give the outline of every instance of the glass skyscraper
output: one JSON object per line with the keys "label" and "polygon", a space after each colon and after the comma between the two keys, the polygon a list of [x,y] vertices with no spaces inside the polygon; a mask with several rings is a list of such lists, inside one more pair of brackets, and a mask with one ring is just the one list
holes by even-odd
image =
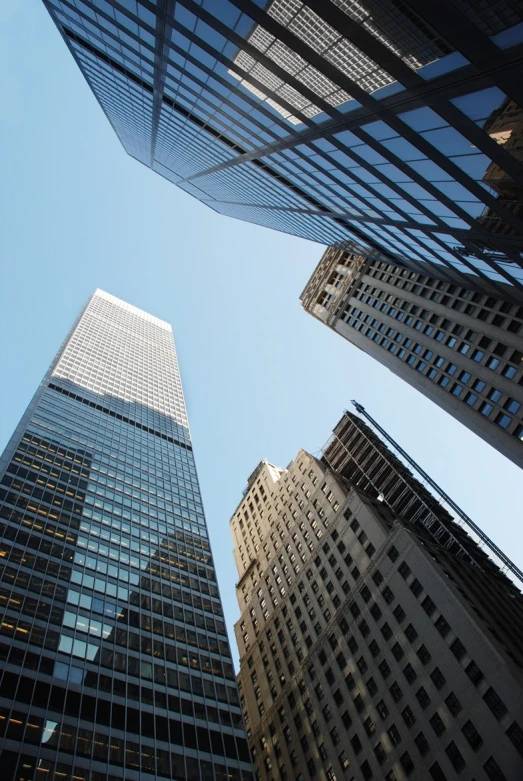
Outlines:
{"label": "glass skyscraper", "polygon": [[468,286],[505,300],[523,301],[523,171],[521,50],[523,43],[523,0],[441,0],[436,4],[413,0],[184,0],[172,4],[158,0],[43,0],[122,143],[130,154],[218,212],[327,244],[358,242],[363,252],[381,251],[388,261],[450,281],[465,274]]}
{"label": "glass skyscraper", "polygon": [[2,611],[0,626],[0,775],[3,781],[43,779],[99,781],[158,778],[200,781],[250,781],[252,777],[232,662],[201,501],[171,325],[97,289],[75,323],[6,448],[0,464],[0,596]]}

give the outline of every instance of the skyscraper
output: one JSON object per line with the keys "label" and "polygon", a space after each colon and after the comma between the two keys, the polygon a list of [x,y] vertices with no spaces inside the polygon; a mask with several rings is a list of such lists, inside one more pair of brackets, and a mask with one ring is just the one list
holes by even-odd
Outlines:
{"label": "skyscraper", "polygon": [[358,415],[345,413],[319,459],[302,450],[285,470],[263,460],[248,479],[248,486],[230,521],[239,575],[237,593],[241,616],[235,628],[240,651],[239,685],[257,781],[353,780],[455,781],[459,778],[519,781],[523,770],[523,595],[499,568],[508,566],[521,582],[523,575],[478,529],[477,542],[469,535],[477,530],[460,510],[455,518]]}
{"label": "skyscraper", "polygon": [[442,0],[436,5],[415,0],[268,0],[152,2],[145,0],[44,0],[64,39],[123,144],[130,154],[218,212],[327,244],[356,240],[364,251],[381,251],[392,261],[413,269],[421,265],[449,280],[462,275],[493,297],[523,301],[523,226],[520,207],[523,182],[519,51],[523,38],[523,1],[511,0],[471,3],[466,0]]}
{"label": "skyscraper", "polygon": [[461,285],[458,277],[452,282],[390,264],[381,253],[364,253],[355,246],[343,249],[330,248],[326,251],[301,296],[303,307],[311,314],[423,393],[518,465],[523,467],[523,307]]}
{"label": "skyscraper", "polygon": [[232,662],[202,506],[171,325],[97,289],[69,333],[4,452],[0,466],[0,597],[2,605],[0,632],[0,776],[7,781],[26,781],[42,778],[99,781],[157,778],[249,781],[252,777]]}

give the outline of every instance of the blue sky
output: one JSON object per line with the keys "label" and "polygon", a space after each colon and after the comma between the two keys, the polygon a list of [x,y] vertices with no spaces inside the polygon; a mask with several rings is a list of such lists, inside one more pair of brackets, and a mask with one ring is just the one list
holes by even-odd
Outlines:
{"label": "blue sky", "polygon": [[416,391],[301,310],[299,295],[324,250],[321,246],[216,214],[126,155],[39,0],[8,0],[0,5],[0,51],[3,104],[0,121],[2,184],[0,195],[0,283],[1,349],[4,380],[0,387],[0,449],[5,444],[81,306],[97,286],[173,323],[206,513],[230,635],[238,613],[234,590],[236,575],[228,523],[251,471],[263,457],[285,467],[302,447],[317,454],[350,400],[356,398],[422,465],[519,566],[523,566],[523,534],[519,520],[523,489],[520,470]]}

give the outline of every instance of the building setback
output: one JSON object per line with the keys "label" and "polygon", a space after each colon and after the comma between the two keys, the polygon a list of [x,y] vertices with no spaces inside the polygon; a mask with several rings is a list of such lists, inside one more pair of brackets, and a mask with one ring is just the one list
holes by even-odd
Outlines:
{"label": "building setback", "polygon": [[251,781],[252,774],[232,662],[202,506],[171,325],[97,289],[76,321],[13,435],[0,461],[0,660],[0,756],[2,781],[30,781],[44,777],[69,781],[108,781],[158,778]]}
{"label": "building setback", "polygon": [[414,270],[429,265],[450,281],[457,275],[471,278],[489,295],[523,302],[522,140],[522,93],[519,65],[523,34],[523,0],[505,0],[471,3],[467,0],[440,0],[436,5],[415,0],[268,0],[227,0],[166,2],[145,0],[43,0],[53,20],[128,153],[216,211],[332,246],[342,241],[358,241],[366,251],[378,251]]}
{"label": "building setback", "polygon": [[498,567],[359,416],[345,413],[319,460],[302,450],[286,470],[262,461],[249,479],[247,489],[230,522],[239,576],[237,592],[241,615],[236,627],[241,663],[238,680],[257,781],[378,780],[454,781],[459,778],[519,781],[523,772],[523,596]]}
{"label": "building setback", "polygon": [[312,315],[381,363],[436,403],[519,466],[523,467],[523,307],[461,285],[459,278],[452,282],[390,264],[380,253],[364,254],[355,246],[346,249],[328,248],[301,296],[303,307]]}

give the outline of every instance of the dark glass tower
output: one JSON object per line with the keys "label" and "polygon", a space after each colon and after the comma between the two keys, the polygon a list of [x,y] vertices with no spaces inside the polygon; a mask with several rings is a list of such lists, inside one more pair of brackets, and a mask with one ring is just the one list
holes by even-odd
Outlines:
{"label": "dark glass tower", "polygon": [[29,781],[42,778],[94,781],[158,778],[248,781],[252,778],[231,658],[200,495],[171,326],[98,289],[84,309],[36,393],[6,449],[0,465],[0,597],[3,610],[0,629],[0,775],[4,781]]}
{"label": "dark glass tower", "polygon": [[43,0],[127,152],[219,212],[330,245],[357,240],[365,250],[379,250],[406,267],[428,266],[448,279],[464,274],[489,294],[523,301],[522,140],[522,83],[519,70],[523,37],[523,0],[496,0],[472,3],[467,0],[441,0],[436,4],[413,0],[271,0],[182,0],[173,4],[163,0]]}
{"label": "dark glass tower", "polygon": [[357,247],[344,249],[328,248],[301,296],[303,307],[312,315],[381,363],[436,403],[518,465],[523,466],[523,307],[466,287],[390,264],[380,253],[362,254]]}

